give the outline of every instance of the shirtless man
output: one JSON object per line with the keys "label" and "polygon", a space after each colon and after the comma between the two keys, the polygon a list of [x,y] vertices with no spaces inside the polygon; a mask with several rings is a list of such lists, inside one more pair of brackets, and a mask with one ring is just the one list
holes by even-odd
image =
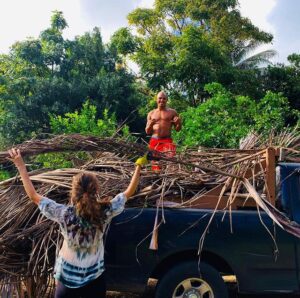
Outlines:
{"label": "shirtless man", "polygon": [[[156,150],[162,152],[168,152],[168,155],[172,157],[175,153],[176,147],[172,140],[171,135],[172,127],[174,127],[176,131],[180,131],[181,127],[181,120],[176,111],[173,109],[167,107],[167,103],[168,99],[166,93],[161,90],[157,95],[157,108],[148,113],[147,122],[145,130],[147,134],[152,134],[149,144],[149,149]],[[152,165],[152,170],[160,170],[159,166]]]}

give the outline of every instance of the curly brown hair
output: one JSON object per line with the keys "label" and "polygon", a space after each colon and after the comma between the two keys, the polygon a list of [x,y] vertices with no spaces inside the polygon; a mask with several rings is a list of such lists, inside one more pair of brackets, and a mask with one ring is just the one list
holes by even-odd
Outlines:
{"label": "curly brown hair", "polygon": [[106,214],[109,209],[111,204],[108,199],[99,199],[99,182],[95,174],[86,172],[82,172],[73,177],[72,187],[71,194],[71,201],[74,206],[76,210],[77,215],[86,220],[91,224],[99,227],[103,232],[103,225],[107,218]]}

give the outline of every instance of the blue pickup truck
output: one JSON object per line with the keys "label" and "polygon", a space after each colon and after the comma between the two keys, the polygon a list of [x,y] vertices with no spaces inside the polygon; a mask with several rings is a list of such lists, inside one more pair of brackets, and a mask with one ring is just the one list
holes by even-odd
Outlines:
{"label": "blue pickup truck", "polygon": [[[155,292],[155,298],[190,298],[205,297],[224,298],[228,297],[226,282],[226,276],[235,276],[239,293],[254,293],[258,294],[285,293],[295,294],[300,292],[300,242],[298,238],[274,225],[268,215],[255,209],[244,209],[231,211],[233,231],[230,230],[230,218],[222,211],[218,211],[215,215],[206,236],[200,258],[198,254],[199,240],[213,211],[205,209],[164,209],[166,223],[159,227],[158,250],[149,250],[150,237],[146,237],[152,232],[156,209],[147,208],[143,209],[127,208],[120,216],[116,217],[111,225],[106,242],[106,264],[109,290],[136,292],[143,292],[150,277],[158,280]],[[278,165],[280,176],[280,188],[277,194],[277,202],[283,212],[293,221],[300,223],[300,164],[282,163]],[[266,226],[275,236],[275,242],[268,232]]]}

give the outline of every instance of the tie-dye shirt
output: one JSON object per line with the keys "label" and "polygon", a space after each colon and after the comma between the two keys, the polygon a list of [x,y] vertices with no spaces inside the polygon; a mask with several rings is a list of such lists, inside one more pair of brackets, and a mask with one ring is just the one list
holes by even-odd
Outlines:
{"label": "tie-dye shirt", "polygon": [[40,200],[39,207],[41,213],[49,219],[59,223],[61,232],[64,238],[62,247],[56,260],[54,277],[68,287],[73,288],[81,287],[100,276],[104,270],[104,256],[103,233],[113,217],[121,213],[124,209],[126,199],[125,194],[121,193],[111,200],[111,206],[107,213],[107,220],[103,227],[103,232],[97,227],[90,224],[90,223],[76,215],[76,211],[74,207],[56,203],[55,201],[45,197]]}

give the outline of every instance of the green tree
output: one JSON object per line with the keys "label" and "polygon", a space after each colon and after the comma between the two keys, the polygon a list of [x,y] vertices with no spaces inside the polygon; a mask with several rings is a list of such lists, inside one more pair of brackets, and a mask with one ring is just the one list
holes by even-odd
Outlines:
{"label": "green tree", "polygon": [[288,99],[280,93],[275,93],[268,91],[262,100],[257,103],[256,108],[256,112],[253,116],[255,124],[253,128],[259,132],[264,132],[268,133],[271,129],[280,130],[287,124],[287,120],[293,113],[289,105]]}
{"label": "green tree", "polygon": [[116,49],[117,53],[118,53],[125,56],[129,54],[131,54],[135,52],[137,45],[136,41],[134,37],[128,28],[122,28],[118,30],[112,35],[112,36],[110,40],[111,43],[111,47]]}
{"label": "green tree", "polygon": [[255,40],[248,43],[243,42],[237,47],[236,48],[234,52],[232,52],[232,62],[235,67],[242,69],[250,69],[260,67],[262,64],[264,67],[271,64],[270,58],[274,57],[277,53],[276,51],[271,49],[262,51],[254,54],[252,54],[261,44],[261,42]]}
{"label": "green tree", "polygon": [[[145,96],[139,92],[138,84],[132,74],[126,68],[116,69],[116,65],[120,59],[120,53],[108,45],[103,44],[102,38],[98,28],[77,37],[73,40],[65,40],[62,34],[67,24],[61,12],[55,11],[52,17],[50,27],[42,31],[38,39],[29,39],[15,43],[12,47],[9,55],[0,55],[0,138],[2,144],[7,143],[21,142],[25,139],[50,130],[49,114],[63,115],[69,111],[78,110],[87,99],[91,99],[91,103],[97,107],[97,117],[100,117],[105,109],[115,113],[117,121],[121,123],[137,108],[139,103]],[[140,118],[136,117],[130,124],[135,131],[139,129]]]}
{"label": "green tree", "polygon": [[[105,109],[101,118],[97,118],[97,108],[88,101],[86,101],[83,105],[81,110],[67,113],[63,115],[50,115],[50,120],[51,132],[55,134],[67,134],[78,133],[86,135],[92,135],[102,137],[109,137],[113,136],[127,138],[133,138],[130,133],[127,125],[123,126],[120,132],[117,135],[118,125],[115,114],[111,114]],[[76,162],[82,164],[90,158],[90,156],[83,152],[76,152],[74,153],[50,153],[42,154],[35,158],[35,162],[41,163],[43,167],[52,168],[60,168],[73,167]]]}
{"label": "green tree", "polygon": [[62,12],[58,11],[54,11],[51,20],[51,27],[41,32],[40,36],[40,40],[42,44],[42,50],[44,57],[44,61],[46,65],[50,67],[52,71],[52,75],[54,75],[54,68],[59,69],[60,64],[64,57],[65,46],[65,42],[62,34],[64,29],[68,26],[66,21],[63,16]]}
{"label": "green tree", "polygon": [[207,96],[203,89],[205,84],[214,81],[220,82],[227,86],[231,86],[237,76],[232,64],[232,55],[241,43],[250,44],[254,42],[267,43],[272,40],[272,35],[261,31],[251,23],[249,19],[243,18],[238,9],[238,0],[156,0],[154,9],[146,9],[138,8],[128,15],[128,24],[136,29],[138,34],[135,36],[138,47],[133,57],[140,67],[143,76],[151,88],[157,90],[163,88],[179,94],[193,106],[206,100]]}
{"label": "green tree", "polygon": [[[293,54],[288,56],[289,65],[279,64],[272,66],[270,66],[265,70],[260,78],[261,83],[261,88],[263,91],[268,90],[275,92],[281,92],[284,96],[288,98],[290,105],[293,109],[300,110],[300,54]],[[295,123],[295,118],[293,117],[289,119],[291,125]]]}
{"label": "green tree", "polygon": [[59,11],[55,10],[52,15],[51,18],[51,28],[56,31],[58,32],[62,32],[66,27],[68,27],[67,21],[65,19],[62,11]]}
{"label": "green tree", "polygon": [[239,140],[247,135],[250,131],[254,130],[260,133],[268,133],[271,128],[278,130],[284,128],[286,119],[292,112],[288,104],[288,100],[279,94],[268,92],[262,100],[258,103],[254,100],[245,96],[235,96],[218,83],[207,84],[205,89],[212,97],[208,100],[195,108],[191,107],[181,114],[183,121],[183,127],[181,131],[175,134],[175,141],[185,146],[191,146],[200,145],[210,147],[233,148],[237,148],[239,144]]}
{"label": "green tree", "polygon": [[72,113],[67,113],[63,116],[59,115],[50,115],[50,123],[51,129],[53,133],[58,134],[67,133],[65,134],[77,133],[106,137],[111,136],[115,134],[118,126],[115,114],[109,115],[108,110],[104,110],[103,114],[103,118],[97,119],[97,108],[88,101],[83,104],[81,111],[76,111]]}

